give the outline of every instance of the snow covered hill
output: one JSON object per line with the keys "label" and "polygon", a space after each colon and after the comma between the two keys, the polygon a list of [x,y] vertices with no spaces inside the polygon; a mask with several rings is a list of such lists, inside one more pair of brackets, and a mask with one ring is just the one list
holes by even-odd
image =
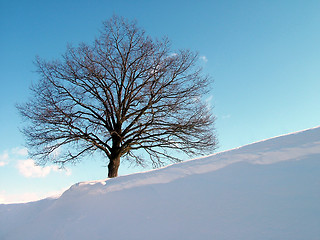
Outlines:
{"label": "snow covered hill", "polygon": [[176,239],[187,240],[214,240],[265,240],[270,239],[293,240],[320,240],[320,127],[266,140],[228,151],[166,167],[161,169],[104,180],[76,184],[56,199],[47,199],[25,204],[0,205],[0,239],[6,240],[19,239],[37,240],[78,239],[164,240]]}

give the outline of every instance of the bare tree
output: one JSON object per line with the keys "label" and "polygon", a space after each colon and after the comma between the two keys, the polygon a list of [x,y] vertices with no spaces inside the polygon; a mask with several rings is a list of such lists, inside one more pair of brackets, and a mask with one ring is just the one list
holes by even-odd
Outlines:
{"label": "bare tree", "polygon": [[[168,39],[154,40],[133,22],[114,16],[104,24],[99,36],[92,45],[82,44],[76,48],[69,45],[61,60],[47,61],[37,58],[36,63],[40,79],[32,88],[32,98],[26,103],[18,106],[19,111],[29,124],[22,130],[27,140],[31,156],[38,160],[38,164],[43,165],[50,161],[63,166],[68,162],[73,163],[85,156],[99,150],[105,154],[108,160],[108,178],[116,177],[122,156],[141,165],[149,161],[156,167],[163,164],[166,160],[179,161],[176,151],[192,155],[212,153],[216,146],[216,138],[214,132],[214,118],[202,98],[203,94],[207,93],[210,78],[202,74],[202,69],[197,65],[198,55],[188,50],[171,51]],[[60,154],[53,154],[58,150]]]}

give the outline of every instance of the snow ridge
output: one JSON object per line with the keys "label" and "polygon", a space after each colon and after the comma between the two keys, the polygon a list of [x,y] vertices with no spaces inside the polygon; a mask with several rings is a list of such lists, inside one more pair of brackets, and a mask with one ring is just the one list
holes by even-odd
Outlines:
{"label": "snow ridge", "polygon": [[298,160],[304,158],[308,155],[320,154],[320,127],[309,129],[268,139],[254,143],[230,150],[214,154],[200,158],[190,160],[170,165],[162,168],[141,173],[132,174],[112,179],[99,180],[95,181],[83,182],[73,185],[67,192],[79,191],[90,192],[92,193],[96,191],[106,193],[145,185],[166,183],[195,174],[202,174],[217,170],[234,163],[241,162],[246,162],[254,164],[270,164],[283,161]]}

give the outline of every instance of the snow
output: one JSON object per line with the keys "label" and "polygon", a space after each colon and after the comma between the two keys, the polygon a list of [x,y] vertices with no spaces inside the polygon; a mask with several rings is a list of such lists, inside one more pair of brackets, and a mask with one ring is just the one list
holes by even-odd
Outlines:
{"label": "snow", "polygon": [[0,239],[8,240],[17,239],[32,239],[36,240],[49,239],[149,239],[157,240],[168,239],[212,239],[237,240],[241,239],[252,240],[286,239],[295,240],[305,239],[320,240],[320,127],[266,140],[231,150],[169,166],[156,170],[109,179],[79,183],[72,186],[59,197],[55,199],[51,198],[29,203],[0,205]]}

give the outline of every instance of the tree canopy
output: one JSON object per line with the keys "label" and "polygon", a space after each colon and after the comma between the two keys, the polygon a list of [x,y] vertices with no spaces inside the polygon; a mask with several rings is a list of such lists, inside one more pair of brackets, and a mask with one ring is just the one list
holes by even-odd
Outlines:
{"label": "tree canopy", "polygon": [[191,156],[212,153],[216,147],[217,142],[214,129],[215,118],[203,98],[208,91],[211,78],[204,74],[198,63],[199,59],[197,54],[189,50],[172,50],[167,38],[157,40],[147,35],[143,29],[137,26],[136,22],[119,17],[114,17],[104,23],[99,35],[91,45],[83,43],[76,47],[68,46],[65,54],[59,60],[49,61],[38,58],[36,60],[37,71],[40,78],[31,88],[32,98],[17,108],[28,123],[23,130],[31,156],[38,160],[38,164],[45,164],[49,161],[61,165],[71,162],[73,163],[97,151],[104,153],[108,163],[108,177],[117,177],[121,156],[142,166],[149,161],[155,168],[168,160],[179,161],[179,155],[175,152],[182,152]]}

